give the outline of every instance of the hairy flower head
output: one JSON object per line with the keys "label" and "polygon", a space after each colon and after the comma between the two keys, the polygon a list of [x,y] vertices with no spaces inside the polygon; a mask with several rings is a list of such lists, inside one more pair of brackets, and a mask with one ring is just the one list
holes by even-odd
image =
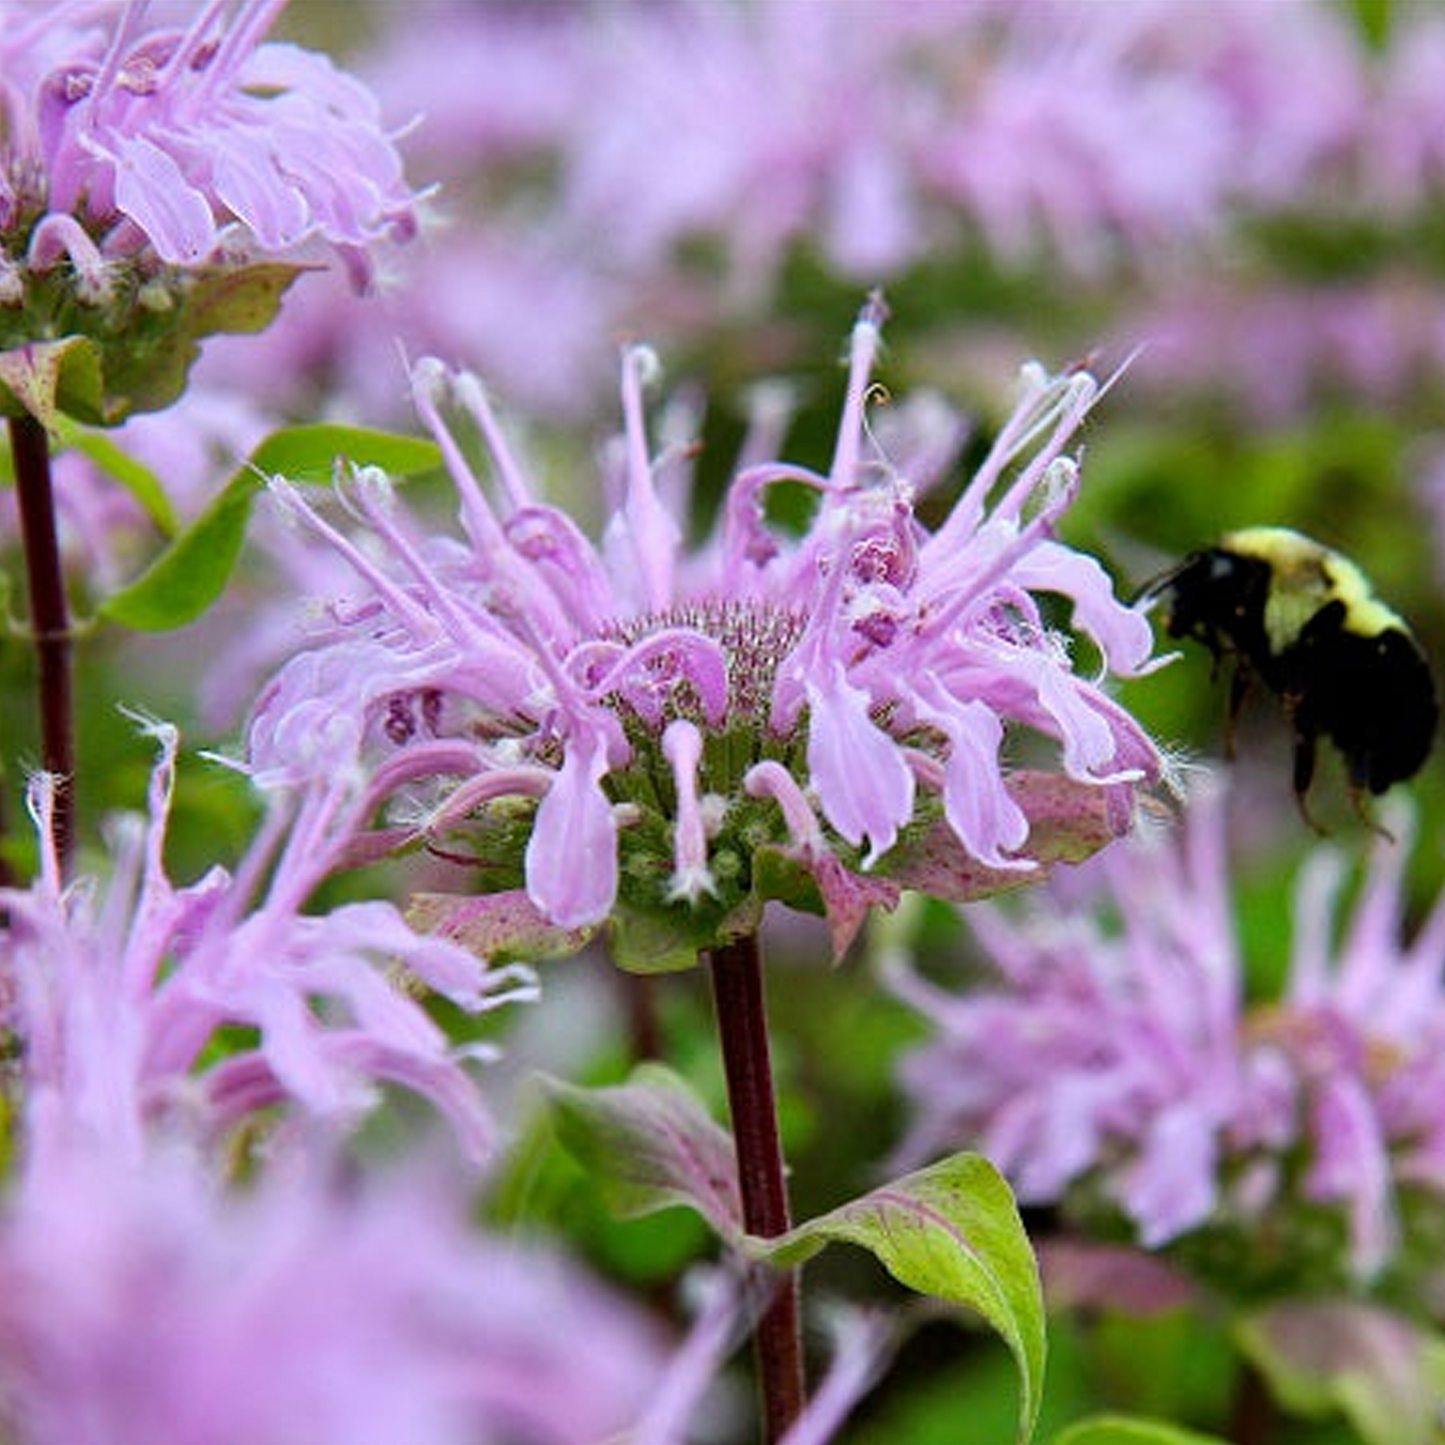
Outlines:
{"label": "hairy flower head", "polygon": [[531,979],[514,969],[487,970],[462,947],[412,932],[391,904],[364,901],[312,916],[301,908],[353,832],[362,797],[345,774],[276,798],[259,836],[234,875],[218,867],[184,888],[171,884],[162,860],[178,744],[174,729],[156,724],[161,756],[151,781],[149,820],[119,819],[112,827],[113,872],[104,890],[88,877],[63,888],[52,837],[53,781],[42,775],[30,794],[42,837],[42,873],[29,890],[0,890],[8,921],[0,936],[0,1023],[21,1044],[24,1141],[31,1173],[63,1168],[75,1154],[139,1161],[158,1132],[211,1141],[258,1110],[281,1103],[313,1122],[347,1126],[375,1101],[375,1086],[384,1081],[412,1089],[446,1113],[468,1152],[481,1157],[491,1143],[490,1119],[459,1052],[388,972],[399,964],[462,1007],[475,1012],[532,994]]}
{"label": "hairy flower head", "polygon": [[[377,791],[406,791],[413,837],[466,839],[490,892],[519,886],[535,915],[563,931],[646,918],[651,967],[752,928],[767,896],[822,901],[841,950],[872,902],[892,903],[901,884],[967,897],[1029,875],[1040,857],[1097,846],[1127,822],[1132,789],[1157,775],[1156,752],[1136,723],[1073,665],[1035,594],[1062,593],[1110,671],[1132,675],[1148,666],[1152,641],[1146,619],[1116,602],[1101,566],[1055,540],[1055,525],[1078,489],[1078,464],[1064,448],[1099,392],[1091,375],[1024,368],[1021,399],[980,469],[935,532],[914,514],[914,486],[878,451],[864,416],[883,308],[870,301],[852,334],[848,387],[832,463],[826,473],[779,461],[749,462],[732,477],[713,534],[697,549],[685,546],[686,498],[677,453],[651,453],[641,395],[651,354],[633,347],[623,361],[624,421],[610,518],[598,543],[538,495],[509,448],[479,383],[428,362],[415,369],[417,405],[439,440],[460,494],[463,540],[422,536],[381,475],[361,471],[343,485],[344,501],[371,531],[365,547],[347,538],[289,483],[272,484],[279,502],[351,559],[360,592],[333,602],[328,640],[290,662],[261,695],[250,732],[251,766],[262,774],[290,775],[359,756]],[[491,448],[495,485],[484,489],[438,409],[443,399],[460,406]],[[1001,750],[1016,728],[1053,739],[1059,772],[1013,777]],[[767,494],[782,483],[812,495],[812,520],[796,535],[769,524]]]}
{"label": "hairy flower head", "polygon": [[[266,324],[300,266],[324,250],[340,256],[358,286],[370,278],[370,248],[415,231],[417,196],[404,181],[400,157],[369,90],[315,52],[263,39],[286,0],[209,0],[191,7],[185,28],[145,28],[146,5],[20,4],[0,4],[0,354],[83,335],[98,350],[103,376],[100,401],[71,385],[82,419],[114,422],[133,409],[154,409],[174,399],[200,337],[219,331],[256,331]],[[2,411],[30,400],[36,382],[15,374],[22,364],[43,375],[49,363],[27,354],[0,369]]]}
{"label": "hairy flower head", "polygon": [[[919,1115],[906,1151],[911,1158],[981,1144],[1010,1176],[1025,1203],[1064,1203],[1087,1225],[1125,1229],[1147,1248],[1170,1247],[1182,1261],[1232,1289],[1318,1288],[1410,1271],[1411,1219],[1437,1213],[1445,1179],[1445,1128],[1438,1105],[1445,1082],[1444,901],[1406,942],[1401,883],[1407,848],[1381,838],[1349,918],[1337,930],[1335,902],[1347,870],[1334,849],[1318,849],[1298,877],[1292,957],[1284,985],[1272,999],[1250,1001],[1247,962],[1236,940],[1221,798],[1195,800],[1183,838],[1131,841],[1099,858],[1098,892],[1041,904],[1018,916],[985,906],[968,914],[999,980],[958,993],[903,970],[897,987],[930,1020],[935,1036],[906,1062],[904,1078]],[[1394,815],[1391,829],[1407,833],[1408,817]]]}
{"label": "hairy flower head", "polygon": [[668,1363],[663,1340],[642,1314],[557,1254],[482,1233],[467,1217],[467,1192],[449,1171],[410,1163],[379,1179],[338,1168],[323,1159],[274,1161],[249,1191],[226,1191],[190,1158],[166,1152],[137,1170],[94,1156],[73,1156],[61,1176],[27,1182],[0,1215],[0,1341],[4,1342],[3,1426],[7,1438],[33,1445],[97,1445],[126,1438],[162,1445],[280,1445],[305,1440],[341,1445],[410,1440],[435,1445],[579,1445],[614,1437],[644,1411]]}

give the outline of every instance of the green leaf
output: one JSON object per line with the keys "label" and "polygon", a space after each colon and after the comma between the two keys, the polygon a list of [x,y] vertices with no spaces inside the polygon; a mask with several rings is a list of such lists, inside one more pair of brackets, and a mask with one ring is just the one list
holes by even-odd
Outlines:
{"label": "green leaf", "polygon": [[394,477],[410,477],[441,466],[441,453],[433,441],[408,435],[358,427],[327,424],[304,424],[281,429],[264,439],[253,452],[248,467],[270,475],[279,474],[297,482],[330,483],[337,457],[342,457],[358,466],[376,466]]}
{"label": "green leaf", "polygon": [[[710,920],[690,915],[683,907],[664,912],[633,907],[619,897],[610,916],[609,955],[616,966],[630,973],[648,975],[684,971],[698,966],[700,951],[717,945],[720,940],[717,926]],[[733,937],[747,932],[749,923],[756,929],[758,919],[755,908],[749,917],[738,920]]]}
{"label": "green leaf", "polygon": [[109,619],[138,630],[157,631],[183,626],[203,613],[223,591],[237,560],[255,496],[270,475],[281,474],[298,481],[328,481],[338,457],[358,465],[376,465],[394,476],[412,475],[440,465],[440,455],[433,443],[416,438],[346,426],[306,425],[282,429],[263,440],[197,519],[135,581],[111,595],[98,610]]}
{"label": "green leaf", "polygon": [[198,338],[221,333],[237,334],[256,333],[267,328],[276,315],[285,292],[300,275],[317,267],[274,261],[264,261],[243,267],[222,267],[209,271],[197,270],[190,273],[182,307],[188,333]]}
{"label": "green leaf", "polygon": [[1226,1445],[1217,1437],[1204,1435],[1164,1422],[1138,1417],[1102,1415],[1074,1423],[1054,1437],[1053,1445]]}
{"label": "green leaf", "polygon": [[714,1122],[685,1082],[661,1065],[642,1064],[625,1085],[588,1089],[550,1078],[544,1081],[559,1142],[593,1178],[611,1209],[625,1219],[680,1205],[694,1209],[725,1239],[742,1242],[742,1212],[732,1138]]}
{"label": "green leaf", "polygon": [[965,1152],[892,1182],[772,1240],[748,1239],[750,1252],[782,1267],[802,1263],[831,1242],[850,1242],[870,1251],[899,1282],[926,1295],[975,1309],[1001,1336],[1013,1354],[1021,1385],[1018,1438],[1026,1441],[1032,1433],[1041,1401],[1046,1348],[1044,1307],[1036,1261],[1007,1182],[985,1158]]}
{"label": "green leaf", "polygon": [[133,497],[161,533],[168,539],[175,537],[179,529],[179,520],[161,481],[156,474],[103,433],[64,425],[62,434],[67,447],[80,452]]}
{"label": "green leaf", "polygon": [[55,430],[62,412],[90,422],[103,423],[100,351],[89,337],[74,335],[51,341],[32,342],[0,353],[0,415],[11,416],[30,414],[49,431]]}
{"label": "green leaf", "polygon": [[1238,1322],[1235,1338],[1284,1406],[1303,1415],[1320,1416],[1342,1411],[1369,1445],[1426,1445],[1439,1440],[1438,1423],[1445,1400],[1445,1338],[1383,1308],[1346,1299],[1287,1301],[1255,1311]]}
{"label": "green leaf", "polygon": [[132,413],[165,409],[182,395],[204,339],[216,333],[254,333],[264,330],[276,316],[287,288],[305,271],[317,268],[267,260],[249,266],[186,269],[167,293],[167,305],[157,309],[138,308],[131,324],[104,341],[104,417],[88,418],[114,424]]}
{"label": "green leaf", "polygon": [[770,1240],[743,1235],[733,1143],[682,1081],[658,1065],[644,1065],[624,1085],[590,1090],[554,1080],[545,1081],[559,1143],[587,1170],[614,1210],[626,1218],[680,1205],[696,1210],[725,1239],[744,1247],[752,1257],[786,1268],[802,1263],[833,1242],[850,1242],[869,1250],[900,1282],[926,1295],[977,1310],[1011,1349],[1022,1385],[1018,1438],[1030,1437],[1041,1402],[1045,1350],[1044,1311],[1037,1267],[1009,1188],[997,1170],[979,1155],[961,1154],[914,1173]]}

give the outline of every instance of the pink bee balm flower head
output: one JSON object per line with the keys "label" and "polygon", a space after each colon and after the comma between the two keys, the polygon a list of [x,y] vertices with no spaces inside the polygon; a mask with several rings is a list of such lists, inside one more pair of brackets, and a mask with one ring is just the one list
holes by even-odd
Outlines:
{"label": "pink bee balm flower head", "polygon": [[[276,778],[335,766],[344,744],[380,791],[400,794],[390,822],[423,839],[464,838],[500,908],[523,906],[555,929],[584,933],[611,919],[621,958],[635,942],[660,967],[752,927],[769,896],[826,908],[840,952],[872,903],[892,904],[903,885],[967,897],[1036,875],[1040,860],[1092,850],[1127,824],[1133,790],[1157,777],[1158,758],[1146,735],[1093,681],[1074,671],[1061,638],[1043,622],[1035,592],[1063,593],[1111,672],[1133,675],[1149,667],[1152,638],[1146,619],[1116,601],[1101,566],[1057,541],[1053,530],[1078,487],[1078,464],[1064,448],[1100,391],[1091,375],[1024,368],[1021,402],[939,530],[929,533],[913,511],[913,485],[879,452],[864,419],[883,306],[873,300],[852,332],[848,388],[833,461],[826,473],[778,461],[750,461],[731,480],[713,536],[689,549],[679,454],[651,453],[642,398],[650,353],[627,351],[615,504],[599,544],[538,495],[513,454],[476,379],[425,361],[414,372],[418,406],[440,443],[461,496],[463,541],[422,537],[381,476],[362,471],[343,485],[344,499],[373,535],[358,546],[285,481],[272,484],[281,504],[350,559],[360,590],[332,606],[332,637],[287,664],[261,696],[250,731],[250,766]],[[491,448],[496,487],[484,489],[440,413],[443,402],[460,406]],[[816,511],[801,535],[780,534],[764,514],[768,489],[783,482],[813,493]],[[1008,738],[1021,728],[1054,739],[1058,773],[1015,775],[1004,759]],[[481,926],[486,907],[469,901],[466,927]]]}
{"label": "pink bee balm flower head", "polygon": [[[370,278],[372,248],[415,232],[417,195],[404,181],[400,156],[369,90],[316,53],[263,39],[286,0],[208,0],[189,9],[185,29],[145,29],[145,3],[127,3],[109,27],[94,21],[116,6],[59,4],[0,6],[0,354],[79,335],[90,339],[104,364],[102,401],[74,402],[85,420],[114,422],[133,409],[157,409],[175,398],[201,337],[219,331],[255,331],[267,324],[300,266],[329,250],[340,257],[360,287]],[[14,375],[17,360],[0,377],[23,402],[29,391]]]}
{"label": "pink bee balm flower head", "polygon": [[13,6],[3,44],[8,113],[1,225],[8,232],[27,220],[39,226],[32,249],[68,254],[74,266],[147,247],[165,264],[194,265],[215,258],[227,227],[238,227],[259,249],[276,254],[315,237],[342,248],[362,248],[414,223],[414,194],[404,183],[399,155],[381,127],[376,103],[365,87],[315,52],[262,40],[286,0],[213,0],[195,7],[185,30],[142,30],[145,5],[129,3],[111,32],[66,29],[63,16],[80,12],[74,5]]}
{"label": "pink bee balm flower head", "polygon": [[304,1441],[349,1445],[412,1441],[435,1445],[585,1445],[617,1437],[642,1414],[668,1362],[662,1340],[644,1317],[557,1255],[488,1237],[467,1221],[467,1192],[443,1171],[410,1166],[380,1180],[312,1165],[270,1168],[249,1192],[225,1191],[186,1157],[164,1152],[142,1171],[79,1155],[42,1188],[27,1180],[0,1222],[0,1349],[5,1361],[5,1437],[29,1445],[99,1445],[129,1439],[160,1445],[286,1445]]}
{"label": "pink bee balm flower head", "polygon": [[[904,1078],[919,1114],[905,1152],[912,1158],[979,1144],[1009,1173],[1023,1202],[1062,1203],[1085,1228],[1125,1229],[1148,1249],[1164,1248],[1223,1288],[1247,1291],[1408,1280],[1414,1265],[1408,1220],[1436,1215],[1445,1182],[1445,1129],[1437,1103],[1445,1086],[1444,899],[1409,943],[1403,939],[1402,875],[1408,848],[1381,838],[1350,917],[1336,935],[1334,903],[1346,875],[1340,856],[1323,847],[1305,864],[1295,892],[1293,954],[1285,984],[1274,1000],[1251,1004],[1246,995],[1247,965],[1235,937],[1221,796],[1210,793],[1193,801],[1183,837],[1131,841],[1096,860],[1098,892],[1011,915],[986,905],[968,914],[999,981],[956,993],[903,968],[897,988],[931,1022],[935,1036],[905,1063]],[[1409,834],[1404,813],[1389,818],[1392,832]]]}
{"label": "pink bee balm flower head", "polygon": [[[487,970],[458,945],[416,935],[389,903],[346,904],[325,915],[302,914],[302,905],[353,830],[361,798],[348,777],[276,798],[259,837],[233,877],[217,867],[189,887],[174,887],[161,862],[178,745],[174,729],[156,724],[162,754],[151,781],[149,821],[120,820],[113,832],[114,871],[104,892],[87,879],[63,889],[50,830],[54,788],[44,775],[31,788],[42,837],[42,873],[29,891],[0,890],[9,922],[3,934],[4,1025],[23,1043],[27,1146],[32,1171],[62,1168],[73,1153],[140,1160],[154,1131],[180,1127],[211,1137],[268,1104],[289,1103],[299,1116],[335,1125],[351,1123],[374,1101],[377,1083],[394,1082],[429,1099],[450,1119],[470,1154],[483,1156],[492,1136],[488,1115],[459,1053],[387,971],[399,966],[472,1012],[533,995],[531,978],[519,969]],[[216,1045],[227,1025],[255,1031],[255,1043]]]}
{"label": "pink bee balm flower head", "polygon": [[[1339,183],[1337,151],[1371,105],[1353,25],[1326,5],[1218,0],[1211,4],[938,3],[678,0],[654,5],[443,4],[376,6],[362,70],[389,115],[425,117],[408,146],[443,187],[435,209],[457,223],[430,228],[404,286],[359,313],[339,287],[309,282],[262,346],[227,347],[247,385],[288,405],[321,381],[376,417],[392,415],[397,391],[370,358],[400,334],[413,354],[464,356],[512,399],[552,416],[595,417],[604,397],[609,340],[645,315],[658,342],[704,349],[748,337],[800,363],[809,340],[790,298],[800,273],[849,288],[976,262],[1044,281],[1061,269],[1095,289],[1128,275],[1194,274],[1227,240],[1241,207],[1273,206]],[[1305,88],[1278,84],[1295,65],[1317,83]],[[1430,95],[1427,65],[1415,89]]]}

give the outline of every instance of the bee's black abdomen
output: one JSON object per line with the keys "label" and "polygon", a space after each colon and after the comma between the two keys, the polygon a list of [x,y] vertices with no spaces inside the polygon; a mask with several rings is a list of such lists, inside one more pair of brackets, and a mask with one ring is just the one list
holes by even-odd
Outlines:
{"label": "bee's black abdomen", "polygon": [[1438,721],[1438,706],[1432,674],[1416,643],[1402,628],[1390,628],[1368,637],[1347,630],[1344,609],[1333,605],[1322,610],[1302,631],[1298,642],[1278,657],[1282,690],[1294,703],[1294,723],[1301,732],[1324,734],[1334,742],[1343,757],[1352,785],[1376,794],[1416,774],[1429,753]]}

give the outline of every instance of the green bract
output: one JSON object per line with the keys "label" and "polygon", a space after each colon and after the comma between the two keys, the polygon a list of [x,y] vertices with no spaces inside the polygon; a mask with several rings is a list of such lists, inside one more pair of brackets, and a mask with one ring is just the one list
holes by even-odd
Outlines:
{"label": "green bract", "polygon": [[287,287],[309,267],[270,261],[237,267],[144,268],[137,262],[114,262],[107,267],[107,295],[99,297],[82,296],[73,271],[62,267],[40,275],[25,272],[24,297],[17,305],[0,305],[0,416],[31,415],[51,430],[62,415],[93,425],[115,426],[134,413],[161,410],[181,396],[204,337],[220,333],[252,333],[264,330],[275,317]]}

